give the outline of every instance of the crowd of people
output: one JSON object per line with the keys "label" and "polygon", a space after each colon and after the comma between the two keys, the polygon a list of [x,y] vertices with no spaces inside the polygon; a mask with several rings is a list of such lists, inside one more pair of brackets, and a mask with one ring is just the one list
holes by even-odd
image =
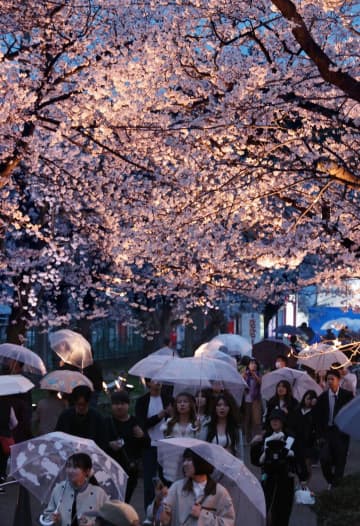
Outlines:
{"label": "crowd of people", "polygon": [[[40,434],[57,431],[92,440],[122,466],[128,476],[125,503],[111,501],[92,475],[92,460],[85,452],[72,455],[66,463],[66,479],[55,486],[48,504],[42,515],[42,524],[77,526],[96,524],[139,524],[139,516],[129,504],[138,482],[139,472],[143,473],[145,524],[154,525],[189,526],[213,524],[234,525],[235,517],[234,507],[227,489],[211,477],[213,466],[189,448],[185,450],[182,462],[184,478],[176,481],[158,462],[158,441],[165,438],[185,437],[194,438],[221,446],[234,456],[241,458],[243,441],[248,448],[252,464],[261,468],[261,482],[265,497],[269,526],[288,526],[290,518],[296,484],[305,489],[311,486],[312,466],[319,462],[329,489],[339,484],[344,474],[350,438],[338,428],[334,420],[340,409],[356,395],[356,383],[351,373],[336,366],[326,372],[323,392],[318,396],[314,390],[307,390],[300,401],[294,397],[290,383],[284,379],[278,382],[270,399],[266,401],[261,397],[262,369],[256,359],[251,358],[239,369],[247,386],[240,406],[230,392],[216,385],[193,392],[190,388],[173,395],[173,387],[163,385],[149,378],[145,379],[147,391],[136,399],[133,405],[127,390],[113,391],[110,398],[112,413],[105,415],[95,406],[91,389],[84,385],[76,387],[66,401],[49,390],[47,398],[40,400],[34,413],[30,415],[27,395],[0,397],[0,436],[13,438],[16,442],[30,438],[32,433]],[[0,481],[6,480],[6,465],[10,451],[0,447]],[[276,369],[289,366],[286,356],[277,356],[274,365]]]}

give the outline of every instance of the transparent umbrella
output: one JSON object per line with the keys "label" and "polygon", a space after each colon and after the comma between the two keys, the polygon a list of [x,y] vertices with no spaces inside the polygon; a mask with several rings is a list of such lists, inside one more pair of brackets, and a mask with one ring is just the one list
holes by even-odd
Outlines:
{"label": "transparent umbrella", "polygon": [[232,366],[237,369],[237,364],[236,359],[228,354],[225,353],[220,350],[212,350],[208,348],[208,343],[207,345],[206,343],[201,345],[195,350],[194,355],[195,357],[206,356],[206,357],[218,359],[224,361]]}
{"label": "transparent umbrella", "polygon": [[12,366],[17,362],[24,364],[22,371],[24,372],[43,375],[46,374],[46,368],[44,363],[40,357],[36,353],[25,347],[16,344],[10,343],[4,343],[0,345],[0,364],[5,364],[6,363],[11,371]]}
{"label": "transparent umbrella", "polygon": [[317,371],[326,371],[331,368],[332,364],[337,362],[342,366],[350,365],[351,362],[344,353],[334,346],[321,343],[316,343],[301,351],[297,356],[297,358],[301,364]]}
{"label": "transparent umbrella", "polygon": [[25,393],[32,389],[34,385],[29,379],[21,375],[0,375],[0,396],[12,395],[14,394]]}
{"label": "transparent umbrella", "polygon": [[242,461],[229,453],[222,447],[218,445],[191,438],[171,438],[158,441],[158,459],[165,472],[171,474],[172,481],[183,478],[182,469],[182,456],[185,449],[190,448],[214,467],[213,478],[225,487],[229,492],[234,504],[236,518],[235,525],[240,526],[246,525],[253,526],[264,526],[266,521],[265,499],[263,491],[259,481],[248,469]]}
{"label": "transparent umbrella", "polygon": [[252,347],[250,342],[245,338],[237,334],[219,334],[207,343],[209,349],[214,350],[220,350],[229,354],[233,356],[240,356],[246,355],[250,356]]}
{"label": "transparent umbrella", "polygon": [[81,373],[76,371],[64,370],[57,370],[47,374],[46,376],[41,379],[40,384],[40,388],[48,390],[52,390],[57,391],[64,393],[72,393],[73,389],[78,386],[82,385],[86,385],[93,391],[94,389],[91,380]]}
{"label": "transparent umbrella", "polygon": [[234,367],[223,361],[203,356],[198,357],[184,358],[175,358],[169,361],[160,369],[154,374],[153,379],[158,381],[175,385],[179,384],[191,386],[204,387],[210,386],[215,383],[221,384],[222,387],[230,391],[241,388],[245,389],[247,385],[242,377]]}
{"label": "transparent umbrella", "polygon": [[50,346],[61,359],[64,362],[72,365],[82,370],[92,364],[93,360],[90,343],[80,334],[67,329],[63,329],[49,334]]}
{"label": "transparent umbrella", "polygon": [[135,364],[129,369],[128,373],[135,376],[139,376],[145,378],[151,378],[169,362],[175,359],[177,360],[181,360],[181,358],[173,357],[172,355],[168,355],[156,354],[152,353]]}
{"label": "transparent umbrella", "polygon": [[335,418],[335,424],[338,426],[340,430],[349,435],[356,440],[360,440],[360,396],[357,396],[347,404],[343,407],[339,411]]}
{"label": "transparent umbrella", "polygon": [[289,382],[292,388],[292,393],[295,398],[300,401],[307,390],[313,390],[320,396],[322,389],[306,372],[284,367],[270,372],[263,375],[262,379],[261,390],[262,397],[266,400],[268,400],[275,395],[276,386],[280,381],[284,380]]}
{"label": "transparent umbrella", "polygon": [[94,474],[99,484],[111,498],[124,500],[127,481],[127,476],[125,472],[117,462],[109,456],[91,440],[86,439],[60,432],[52,432],[11,446],[11,460],[10,475],[12,476],[41,502],[47,502],[55,484],[65,479],[65,467],[67,459],[73,454],[79,452],[87,453],[92,459]]}

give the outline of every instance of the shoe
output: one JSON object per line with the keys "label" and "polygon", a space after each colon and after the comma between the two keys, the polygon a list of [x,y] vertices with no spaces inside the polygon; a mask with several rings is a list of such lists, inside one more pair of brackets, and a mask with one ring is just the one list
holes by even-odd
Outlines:
{"label": "shoe", "polygon": [[328,484],[327,490],[330,491],[332,490],[333,485],[332,484]]}
{"label": "shoe", "polygon": [[5,494],[6,492],[4,488],[0,487],[0,494]]}

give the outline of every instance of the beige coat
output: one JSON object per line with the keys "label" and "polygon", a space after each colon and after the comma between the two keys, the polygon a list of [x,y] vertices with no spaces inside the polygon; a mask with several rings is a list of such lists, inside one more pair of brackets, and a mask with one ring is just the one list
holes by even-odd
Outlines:
{"label": "beige coat", "polygon": [[[74,496],[74,491],[69,483],[62,482],[56,485],[53,490],[47,508],[43,511],[51,513],[55,511],[59,502],[60,502],[58,511],[61,516],[60,526],[70,526],[72,518],[71,515]],[[77,497],[76,506],[78,516],[89,514],[89,516],[94,516],[94,512],[97,512],[109,498],[105,492],[101,487],[88,484],[87,488],[83,491],[78,493]]]}
{"label": "beige coat", "polygon": [[233,504],[230,496],[227,490],[220,484],[216,482],[216,489],[215,494],[207,495],[201,502],[202,507],[199,518],[197,519],[189,515],[192,507],[195,502],[195,495],[192,491],[188,492],[183,489],[185,483],[188,479],[182,479],[173,483],[170,488],[167,496],[164,501],[171,509],[171,526],[235,526],[235,514]]}

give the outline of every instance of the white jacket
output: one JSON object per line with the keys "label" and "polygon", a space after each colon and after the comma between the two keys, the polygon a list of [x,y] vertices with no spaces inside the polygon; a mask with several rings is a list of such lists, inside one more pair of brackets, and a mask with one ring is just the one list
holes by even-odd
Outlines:
{"label": "white jacket", "polygon": [[[46,513],[54,512],[59,504],[58,512],[60,513],[61,517],[60,526],[70,526],[72,519],[72,508],[74,497],[74,490],[69,482],[65,482],[65,481],[56,485],[53,490],[47,508],[43,511]],[[85,515],[89,512],[89,516],[94,516],[95,514],[109,498],[109,497],[101,487],[90,484],[82,491],[78,492],[76,502],[77,516]]]}

